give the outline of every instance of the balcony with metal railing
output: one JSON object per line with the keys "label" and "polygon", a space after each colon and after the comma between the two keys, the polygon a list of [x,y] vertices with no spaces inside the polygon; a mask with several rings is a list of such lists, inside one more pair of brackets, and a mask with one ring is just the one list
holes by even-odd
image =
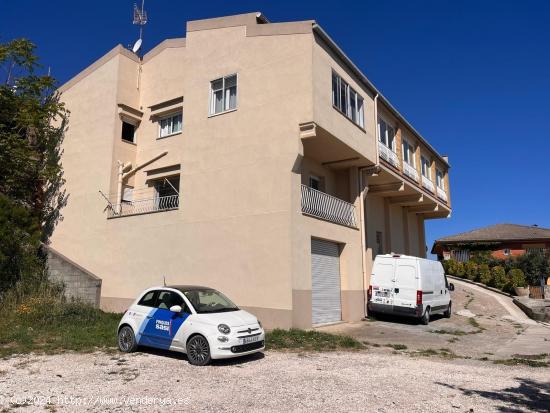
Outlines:
{"label": "balcony with metal railing", "polygon": [[447,195],[444,189],[438,186],[437,187],[437,194],[438,198],[439,198],[445,202],[447,202]]}
{"label": "balcony with metal railing", "polygon": [[328,221],[354,228],[357,228],[355,205],[323,192],[309,187],[305,185],[301,185],[301,207],[303,214],[319,218]]}
{"label": "balcony with metal railing", "polygon": [[418,172],[415,167],[406,162],[403,162],[403,172],[404,174],[412,179],[417,182],[419,181],[419,177]]}
{"label": "balcony with metal railing", "polygon": [[399,168],[399,164],[400,164],[398,156],[395,152],[383,143],[379,141],[378,143],[379,145],[379,154],[381,158],[388,162],[392,165],[397,168]]}
{"label": "balcony with metal railing", "polygon": [[113,205],[108,207],[108,218],[113,218],[125,216],[149,213],[166,211],[178,209],[179,205],[179,195],[171,195],[167,196],[157,197],[152,198],[127,201],[123,201],[122,203]]}
{"label": "balcony with metal railing", "polygon": [[435,187],[433,183],[428,177],[424,176],[422,176],[422,186],[426,189],[432,193],[435,193]]}

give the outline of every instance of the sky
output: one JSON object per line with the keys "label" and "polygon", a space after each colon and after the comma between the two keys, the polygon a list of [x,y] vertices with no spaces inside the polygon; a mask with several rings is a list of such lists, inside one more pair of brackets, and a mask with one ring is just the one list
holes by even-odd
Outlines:
{"label": "sky", "polygon": [[[146,52],[164,39],[185,36],[185,21],[261,10],[273,22],[313,19],[317,21],[376,86],[423,136],[442,154],[449,156],[451,188],[452,218],[426,221],[426,236],[429,249],[436,238],[496,223],[512,223],[550,227],[550,0],[425,0],[299,1],[277,0],[235,1],[145,0],[149,21],[145,27],[143,48]],[[62,84],[119,43],[125,46],[132,44],[138,37],[138,28],[132,25],[133,0],[67,1],[0,0],[0,43],[19,37],[29,38],[35,43],[42,63]]]}

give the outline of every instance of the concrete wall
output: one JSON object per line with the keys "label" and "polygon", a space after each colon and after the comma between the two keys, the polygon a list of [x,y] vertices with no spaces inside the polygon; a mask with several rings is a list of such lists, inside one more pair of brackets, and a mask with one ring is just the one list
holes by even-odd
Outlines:
{"label": "concrete wall", "polygon": [[93,274],[53,249],[48,248],[48,259],[47,263],[49,276],[52,281],[63,284],[65,296],[70,299],[79,300],[97,307],[100,305],[101,286],[102,281]]}

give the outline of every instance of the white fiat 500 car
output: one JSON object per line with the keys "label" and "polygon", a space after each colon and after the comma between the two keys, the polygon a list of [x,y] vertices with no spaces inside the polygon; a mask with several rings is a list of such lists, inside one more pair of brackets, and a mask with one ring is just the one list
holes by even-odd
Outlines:
{"label": "white fiat 500 car", "polygon": [[251,314],[240,309],[221,293],[211,288],[196,286],[168,286],[146,289],[126,311],[118,327],[118,345],[122,352],[134,352],[139,345],[186,353],[190,363],[196,365],[206,365],[213,359],[231,358],[263,351],[265,346],[265,333],[259,320]]}

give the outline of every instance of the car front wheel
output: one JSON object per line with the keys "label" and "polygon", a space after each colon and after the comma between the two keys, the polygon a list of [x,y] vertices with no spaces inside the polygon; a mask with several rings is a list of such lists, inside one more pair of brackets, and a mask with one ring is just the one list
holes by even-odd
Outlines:
{"label": "car front wheel", "polygon": [[209,346],[208,342],[206,338],[200,335],[196,335],[191,338],[188,342],[186,347],[187,351],[187,355],[189,363],[193,365],[202,366],[207,365],[211,359]]}
{"label": "car front wheel", "polygon": [[122,327],[119,331],[118,336],[118,344],[120,351],[128,353],[135,351],[137,348],[137,342],[132,328],[126,325]]}

